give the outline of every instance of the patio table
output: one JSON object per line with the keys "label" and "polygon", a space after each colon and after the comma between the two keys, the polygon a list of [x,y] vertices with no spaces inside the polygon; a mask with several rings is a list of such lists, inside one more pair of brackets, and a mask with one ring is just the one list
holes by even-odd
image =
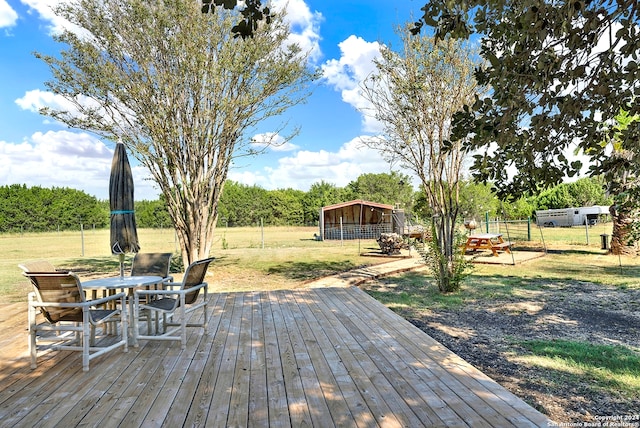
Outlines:
{"label": "patio table", "polygon": [[133,289],[141,287],[150,287],[158,284],[162,284],[164,278],[157,276],[117,276],[115,277],[108,277],[85,281],[82,282],[82,288],[85,290],[94,290],[92,291],[103,290],[114,291],[119,290],[127,292],[127,300],[129,307],[129,312],[130,318],[129,327],[132,333],[133,343],[137,343],[138,332],[136,331],[137,323],[135,322],[135,317],[133,303]]}

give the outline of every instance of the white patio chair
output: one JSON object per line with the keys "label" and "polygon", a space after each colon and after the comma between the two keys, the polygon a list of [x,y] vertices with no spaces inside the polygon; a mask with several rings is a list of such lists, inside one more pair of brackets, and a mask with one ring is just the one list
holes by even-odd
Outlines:
{"label": "white patio chair", "polygon": [[[194,262],[187,267],[182,282],[167,282],[163,284],[164,290],[134,290],[134,297],[134,332],[138,332],[138,320],[142,317],[149,317],[152,312],[163,315],[163,323],[164,333],[156,335],[138,335],[135,339],[152,340],[180,340],[182,349],[186,348],[186,327],[201,327],[206,331],[208,324],[208,315],[207,311],[208,299],[208,285],[204,280],[209,265],[214,257]],[[187,323],[187,315],[201,308],[203,309],[203,323]],[[146,303],[144,301],[148,295],[154,298]],[[174,315],[179,316],[179,323],[173,320]],[[203,290],[203,298],[199,300],[200,290]]]}
{"label": "white patio chair", "polygon": [[[85,300],[80,280],[77,275],[71,272],[66,273],[54,272],[26,272],[23,274],[29,278],[33,286],[33,291],[28,295],[29,350],[31,358],[31,368],[37,368],[37,337],[39,332],[52,331],[57,333],[66,332],[75,332],[72,337],[58,335],[50,339],[60,343],[54,347],[60,350],[81,351],[83,371],[89,371],[89,361],[105,353],[120,347],[124,347],[124,352],[128,352],[127,331],[127,311],[118,309],[93,309],[98,305],[103,305],[110,302],[119,302],[121,308],[126,308],[126,293],[120,293],[100,299],[90,300]],[[95,326],[120,321],[121,340],[104,346],[94,346],[93,339]],[[37,324],[36,318],[38,308],[48,323]]]}

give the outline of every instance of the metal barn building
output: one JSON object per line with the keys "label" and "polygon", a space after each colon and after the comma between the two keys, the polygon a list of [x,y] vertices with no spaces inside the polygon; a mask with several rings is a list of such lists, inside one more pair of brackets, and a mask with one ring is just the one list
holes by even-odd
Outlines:
{"label": "metal barn building", "polygon": [[[345,239],[377,239],[381,233],[392,233],[397,227],[398,219],[393,219],[398,216],[393,206],[361,200],[354,200],[348,202],[322,207],[320,212],[319,225],[321,240]],[[401,234],[404,226],[404,213],[402,213],[402,225],[399,230]]]}

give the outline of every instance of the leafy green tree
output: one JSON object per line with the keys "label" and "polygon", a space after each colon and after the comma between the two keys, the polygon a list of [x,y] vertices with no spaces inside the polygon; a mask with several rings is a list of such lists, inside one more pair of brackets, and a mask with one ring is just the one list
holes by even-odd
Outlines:
{"label": "leafy green tree", "polygon": [[567,183],[568,191],[571,196],[575,207],[601,205],[611,205],[611,198],[606,195],[606,190],[607,186],[603,177],[599,176],[600,177],[584,177],[573,182]]}
{"label": "leafy green tree", "polygon": [[151,201],[145,200],[135,202],[135,211],[137,226],[143,228],[157,228],[170,227],[172,224],[171,218],[168,211],[166,201],[162,195],[161,195],[158,200]]}
{"label": "leafy green tree", "polygon": [[602,142],[602,147],[610,149],[609,159],[607,163],[608,171],[605,175],[609,180],[608,187],[609,191],[613,196],[613,204],[610,208],[613,224],[611,244],[611,253],[617,255],[625,254],[632,255],[637,255],[640,249],[639,241],[640,233],[640,211],[638,207],[640,199],[640,154],[638,150],[638,140],[628,140],[626,134],[630,128],[637,127],[640,123],[640,114],[630,114],[628,110],[621,109],[614,122],[610,127],[612,131],[611,138]]}
{"label": "leafy green tree", "polygon": [[346,194],[345,190],[331,183],[325,182],[323,179],[322,181],[312,184],[309,190],[305,194],[303,206],[304,212],[304,225],[317,225],[319,221],[320,211],[322,207],[347,201],[349,199]]}
{"label": "leafy green tree", "polygon": [[32,187],[15,184],[13,185],[0,187],[0,231],[6,232],[29,231],[77,230],[81,224],[98,228],[105,227],[108,222],[108,208],[94,197],[76,189],[64,188],[43,188],[38,186]]}
{"label": "leafy green tree", "polygon": [[[488,62],[475,73],[479,83],[492,87],[491,97],[479,99],[458,116],[455,137],[470,136],[470,148],[483,149],[494,143],[497,150],[485,152],[477,157],[473,168],[479,178],[494,181],[502,193],[516,194],[561,182],[565,174],[575,175],[582,165],[566,156],[566,149],[577,143],[582,152],[587,152],[596,160],[603,160],[606,155],[599,143],[612,132],[601,124],[613,119],[621,106],[630,106],[632,116],[639,112],[640,107],[636,101],[640,70],[635,57],[640,47],[638,32],[640,9],[637,0],[573,0],[516,2],[509,0],[466,0],[462,1],[432,0],[423,7],[424,14],[415,31],[424,24],[434,27],[439,38],[449,35],[466,38],[474,34],[480,35],[481,54]],[[638,141],[640,130],[635,126],[624,131],[621,136],[625,141]],[[514,164],[518,170],[514,179],[504,176],[504,166]]]}
{"label": "leafy green tree", "polygon": [[393,170],[391,173],[370,173],[360,175],[356,180],[349,183],[345,189],[349,199],[359,199],[396,206],[404,209],[410,211],[412,207],[413,191],[411,184],[411,180],[409,176]]}
{"label": "leafy green tree", "polygon": [[[626,179],[615,174],[640,176],[640,162],[635,161],[640,153],[640,122],[634,121],[621,129],[613,125],[622,106],[632,118],[640,114],[639,92],[640,70],[638,66],[640,4],[635,0],[562,0],[554,1],[536,0],[519,2],[510,0],[433,0],[423,6],[424,15],[416,24],[413,32],[418,33],[424,24],[435,28],[437,38],[480,36],[481,54],[487,63],[475,73],[479,83],[492,87],[491,97],[477,98],[473,105],[456,114],[454,138],[469,137],[468,149],[480,151],[472,167],[477,180],[494,182],[501,197],[517,196],[526,192],[534,193],[559,183],[567,176],[576,176],[583,164],[566,153],[577,144],[577,152],[588,155],[592,163],[589,171],[592,176],[604,175],[609,183],[623,183]],[[628,202],[620,205],[619,214],[627,220],[636,221],[632,209],[640,202],[640,192],[629,192],[624,185],[610,188],[611,195],[624,195]],[[604,142],[618,141],[625,149],[625,157],[611,156]],[[505,175],[503,170],[510,165],[515,166],[517,172],[513,178]]]}
{"label": "leafy green tree", "polygon": [[302,225],[304,217],[303,201],[304,197],[304,192],[299,190],[291,189],[273,190],[268,192],[269,205],[271,209],[270,224],[279,225]]}
{"label": "leafy green tree", "polygon": [[225,185],[220,202],[220,223],[230,227],[240,226],[259,225],[261,220],[269,224],[273,218],[269,200],[269,192],[266,190],[256,185],[250,186],[231,181],[228,181]]}
{"label": "leafy green tree", "polygon": [[388,47],[381,48],[381,58],[375,61],[377,71],[362,83],[362,94],[371,105],[371,111],[366,111],[383,124],[383,137],[364,141],[368,146],[381,152],[386,159],[408,169],[418,177],[425,193],[436,224],[432,238],[436,241],[432,248],[437,248],[441,255],[432,259],[440,263],[436,273],[439,289],[445,293],[459,288],[462,277],[456,263],[464,263],[456,238],[457,222],[460,214],[459,191],[465,153],[460,140],[450,141],[451,118],[454,113],[473,101],[479,89],[473,76],[477,54],[470,47],[451,39],[436,42],[433,38],[422,35],[412,37],[399,30],[403,48],[397,52]]}
{"label": "leafy green tree", "polygon": [[522,196],[516,200],[510,201],[504,201],[501,206],[502,206],[502,214],[507,220],[516,219],[520,220],[523,219],[527,219],[532,217],[535,210],[534,198],[529,196]]}
{"label": "leafy green tree", "polygon": [[[269,24],[273,16],[269,6],[262,6],[261,0],[243,0],[244,6],[241,11],[241,17],[235,26],[231,30],[235,36],[244,38],[253,37],[255,31],[257,31],[259,23],[262,21]],[[202,13],[215,13],[216,6],[226,9],[233,9],[238,7],[238,0],[202,0]]]}
{"label": "leafy green tree", "polygon": [[483,220],[488,211],[490,217],[494,218],[496,215],[500,216],[499,201],[490,184],[476,183],[466,179],[460,186],[460,210],[461,216],[465,219]]}
{"label": "leafy green tree", "polygon": [[611,199],[605,195],[605,188],[601,178],[594,178],[586,177],[573,182],[559,184],[540,193],[535,199],[536,209],[540,210],[599,205],[610,205]]}
{"label": "leafy green tree", "polygon": [[[192,0],[170,0],[155,2],[143,0],[112,0],[105,2],[80,0],[58,4],[54,11],[83,31],[76,33],[68,30],[55,37],[68,48],[55,56],[36,55],[49,65],[54,79],[46,84],[52,92],[65,98],[70,109],[49,108],[41,111],[70,126],[90,131],[112,140],[120,139],[140,162],[148,168],[166,200],[169,213],[175,228],[185,264],[209,255],[218,218],[219,202],[231,162],[238,157],[256,154],[248,133],[265,119],[278,117],[308,96],[307,85],[314,73],[306,66],[308,54],[289,42],[290,29],[280,14],[269,18],[270,24],[254,28],[252,37],[234,39],[232,31],[243,13],[237,9],[218,8],[215,13],[202,13],[201,4]],[[274,134],[285,130],[283,125]],[[214,5],[226,3],[215,0]]]}

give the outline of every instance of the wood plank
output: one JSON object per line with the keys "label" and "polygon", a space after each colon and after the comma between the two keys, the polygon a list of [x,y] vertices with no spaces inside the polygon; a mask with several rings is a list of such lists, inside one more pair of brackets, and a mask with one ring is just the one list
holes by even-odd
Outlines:
{"label": "wood plank", "polygon": [[256,292],[251,293],[252,303],[251,346],[249,391],[248,404],[248,427],[262,427],[269,426],[269,409],[268,390],[266,366],[266,345],[265,340],[264,313],[263,309],[266,299],[265,293]]}
{"label": "wood plank", "polygon": [[231,426],[246,427],[248,424],[248,406],[250,391],[251,357],[251,343],[253,323],[253,307],[254,301],[251,294],[245,294],[246,301],[242,307],[236,359],[236,365],[232,381],[232,385],[229,409],[226,425]]}
{"label": "wood plank", "polygon": [[310,413],[296,361],[293,345],[287,329],[280,301],[280,296],[284,291],[278,290],[269,292],[269,298],[271,304],[279,351],[282,364],[282,369],[290,419],[293,427],[311,426],[312,424]]}
{"label": "wood plank", "polygon": [[[122,420],[122,426],[140,426],[146,420],[150,410],[157,401],[160,401],[162,396],[166,396],[166,389],[168,380],[176,367],[175,366],[180,360],[179,354],[173,352],[169,352],[158,361],[156,369],[142,391],[138,396],[133,405],[131,411],[126,414]],[[209,355],[210,342],[207,338],[208,334],[201,334],[201,328],[188,328],[188,333],[191,333],[187,341],[194,340],[198,343],[194,359],[202,355]],[[201,323],[203,319],[202,311],[192,312],[189,323]],[[209,330],[212,326],[216,327],[220,317],[214,313],[209,321]],[[221,295],[216,295],[211,298],[211,303],[215,304]],[[169,342],[172,346],[177,348],[178,342]],[[169,408],[169,402],[166,402],[166,408]],[[162,346],[166,344],[157,343],[157,345]],[[154,364],[151,360],[149,364]]]}
{"label": "wood plank", "polygon": [[345,388],[346,396],[342,391],[336,375],[344,377],[347,373],[332,345],[320,322],[316,317],[310,306],[312,302],[308,293],[297,293],[292,293],[300,315],[295,319],[311,358],[314,369],[320,382],[320,387],[327,403],[328,409],[336,426],[343,427],[353,423],[356,419],[350,409],[348,403],[353,402],[353,397],[357,394],[361,404],[362,399],[357,392],[356,388]]}
{"label": "wood plank", "polygon": [[386,397],[379,389],[385,390],[375,366],[347,327],[342,321],[345,318],[341,316],[340,311],[334,305],[334,300],[332,296],[333,290],[340,290],[336,289],[317,289],[318,295],[317,304],[321,312],[326,315],[330,325],[325,330],[332,329],[337,333],[331,337],[336,340],[333,344],[348,372],[352,381],[358,389],[374,419],[375,423],[381,426],[402,426],[401,422],[386,401]]}
{"label": "wood plank", "polygon": [[[369,309],[364,302],[344,299],[350,294],[345,294],[340,304],[353,309],[350,320],[354,323],[354,335],[396,391],[399,399],[404,400],[410,409],[407,413],[411,419],[406,422],[416,424],[411,413],[416,416],[421,423],[430,426],[443,426],[452,422],[456,415],[452,413],[447,416],[448,409],[443,401],[426,385],[422,383],[413,368],[421,362],[403,353],[403,346],[389,333],[386,325],[381,325],[379,316],[372,313],[372,317],[368,317]],[[360,303],[367,312],[355,310]],[[444,412],[443,418],[439,415]]]}
{"label": "wood plank", "polygon": [[272,304],[272,296],[268,293],[262,293],[261,297],[263,318],[262,322],[264,330],[265,346],[265,362],[268,404],[269,426],[276,428],[284,428],[291,427],[291,422],[285,386],[285,379],[283,369],[283,364],[278,336],[278,330],[275,323],[281,318],[274,315],[274,311],[277,311],[277,300]]}
{"label": "wood plank", "polygon": [[[335,426],[326,402],[321,383],[315,370],[314,363],[321,365],[321,350],[317,350],[315,341],[305,341],[299,327],[303,318],[298,309],[292,291],[287,290],[279,293],[278,297],[282,314],[289,336],[294,353],[295,362],[309,410],[312,425],[318,427],[326,427]],[[312,362],[312,355],[317,356],[316,360]]]}
{"label": "wood plank", "polygon": [[233,307],[229,314],[231,317],[224,339],[225,339],[222,349],[221,362],[212,397],[211,405],[205,425],[210,426],[222,427],[227,425],[227,420],[231,404],[234,378],[237,365],[238,351],[240,344],[240,339],[243,310],[245,295],[244,293],[233,294]]}

